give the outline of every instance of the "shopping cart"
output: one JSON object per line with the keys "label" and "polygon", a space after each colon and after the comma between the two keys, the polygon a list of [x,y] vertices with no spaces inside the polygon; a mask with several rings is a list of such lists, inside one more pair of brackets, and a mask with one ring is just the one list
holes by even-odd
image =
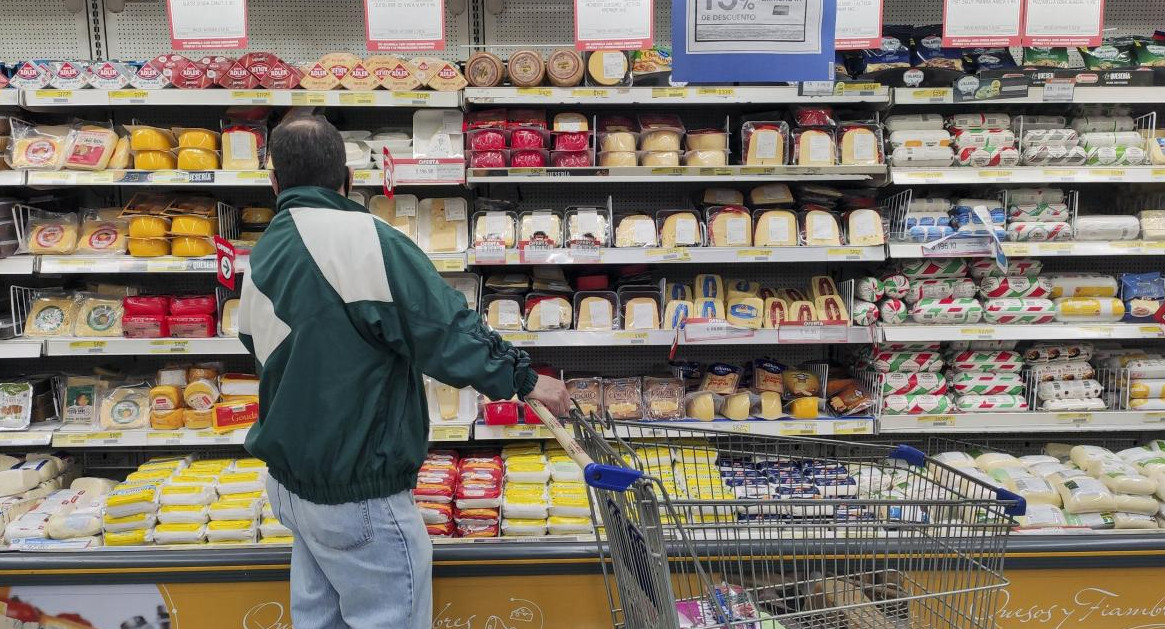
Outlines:
{"label": "shopping cart", "polygon": [[615,627],[626,629],[732,628],[753,629],[849,629],[992,628],[996,592],[1008,584],[1002,573],[1007,535],[1026,507],[1023,498],[929,458],[914,448],[806,438],[755,436],[627,422],[604,423],[572,410],[573,433],[535,402],[534,409],[582,469],[591,492],[592,515],[599,530],[601,558]]}

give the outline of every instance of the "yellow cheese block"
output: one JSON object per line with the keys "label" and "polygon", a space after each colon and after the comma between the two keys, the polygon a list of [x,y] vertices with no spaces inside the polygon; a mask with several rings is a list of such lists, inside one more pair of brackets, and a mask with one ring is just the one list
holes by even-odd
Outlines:
{"label": "yellow cheese block", "polygon": [[211,255],[215,253],[215,247],[212,240],[204,237],[184,237],[174,237],[172,240],[171,253],[176,256],[181,257],[201,257]]}
{"label": "yellow cheese block", "polygon": [[840,296],[836,295],[818,297],[815,300],[815,309],[820,321],[847,321],[849,318],[844,304]]}
{"label": "yellow cheese block", "polygon": [[437,382],[435,385],[436,398],[439,412],[442,419],[447,421],[452,420],[457,418],[459,412],[460,400],[460,391],[456,388],[446,384]]}
{"label": "yellow cheese block", "polygon": [[601,331],[614,329],[614,306],[611,301],[605,298],[596,296],[583,297],[579,304],[577,330]]}
{"label": "yellow cheese block", "polygon": [[198,148],[182,148],[178,150],[177,167],[181,170],[190,170],[194,171],[203,170],[215,170],[219,168],[218,155],[216,151]]}
{"label": "yellow cheese block", "polygon": [[130,144],[130,140],[129,136],[123,136],[118,139],[107,167],[108,169],[115,170],[128,169],[131,163]]}
{"label": "yellow cheese block", "polygon": [[175,430],[184,427],[184,409],[176,409],[168,411],[151,411],[150,416],[150,428],[157,430]]}
{"label": "yellow cheese block", "polygon": [[807,246],[837,246],[841,244],[839,227],[836,218],[829,212],[818,210],[811,210],[805,213],[805,241]]}
{"label": "yellow cheese block", "polygon": [[783,210],[772,210],[761,213],[756,223],[754,242],[756,246],[766,247],[789,246],[797,246],[799,242],[796,218],[794,212]]}
{"label": "yellow cheese block", "polygon": [[795,200],[788,186],[782,183],[774,183],[759,186],[751,190],[749,196],[751,204],[755,207],[780,206],[793,204]]}
{"label": "yellow cheese block", "polygon": [[725,310],[724,301],[718,298],[700,298],[695,301],[695,312],[693,316],[697,318],[708,318],[725,319]]}
{"label": "yellow cheese block", "polygon": [[197,148],[216,152],[219,148],[219,133],[205,129],[182,129],[177,131],[178,148]]}
{"label": "yellow cheese block", "polygon": [[798,289],[792,288],[781,288],[776,291],[776,296],[791,304],[796,301],[809,301],[811,297]]}
{"label": "yellow cheese block", "polygon": [[82,233],[78,245],[78,251],[84,253],[120,253],[125,251],[126,245],[127,227],[125,222],[120,220],[93,220],[87,219],[82,225]]}
{"label": "yellow cheese block", "polygon": [[786,301],[778,297],[770,297],[765,299],[764,308],[763,327],[770,329],[777,328],[783,322],[788,320],[788,314],[789,306]]}
{"label": "yellow cheese block", "polygon": [[621,219],[616,230],[615,247],[656,247],[656,228],[654,220],[650,217],[645,215],[630,215]]}
{"label": "yellow cheese block", "polygon": [[131,130],[130,137],[130,148],[135,151],[168,151],[176,147],[175,139],[170,132],[162,129],[151,127],[135,127]]}
{"label": "yellow cheese block", "polygon": [[375,195],[369,201],[368,206],[370,213],[374,216],[383,220],[404,233],[413,241],[417,241],[417,222],[416,215],[418,199],[412,195],[396,195],[392,198],[381,195]]}
{"label": "yellow cheese block", "polygon": [[515,244],[515,229],[513,217],[505,212],[486,212],[476,216],[474,232],[474,243],[476,247],[485,243],[499,241],[507,248],[513,248]]}
{"label": "yellow cheese block", "polygon": [[663,329],[668,330],[673,330],[681,327],[686,319],[693,316],[694,309],[694,305],[691,301],[685,300],[672,300],[666,304],[663,323]]}
{"label": "yellow cheese block", "polygon": [[637,297],[629,300],[624,304],[624,327],[628,330],[659,329],[660,321],[659,304],[655,299],[644,297]]}
{"label": "yellow cheese block", "polygon": [[168,234],[170,227],[170,221],[168,218],[155,216],[135,216],[130,219],[129,232],[129,237],[134,238],[159,238],[164,237]]}
{"label": "yellow cheese block", "polygon": [[736,190],[724,188],[710,188],[705,190],[702,196],[702,203],[709,205],[744,205],[744,196],[742,192]]}
{"label": "yellow cheese block", "polygon": [[802,132],[799,137],[797,152],[797,166],[833,166],[836,162],[836,154],[833,136],[829,133],[820,130],[810,129]]}
{"label": "yellow cheese block", "polygon": [[497,299],[490,302],[487,308],[487,323],[496,330],[522,330],[521,304],[517,301],[512,299]]}
{"label": "yellow cheese block", "polygon": [[170,241],[166,238],[138,238],[130,237],[127,241],[127,248],[130,255],[136,257],[155,257],[169,255],[170,251]]}
{"label": "yellow cheese block", "polygon": [[715,417],[715,408],[713,394],[709,392],[701,392],[693,394],[687,403],[687,415],[691,418],[703,421],[713,421]]}
{"label": "yellow cheese block", "polygon": [[527,315],[526,326],[527,330],[536,331],[566,329],[570,329],[573,322],[573,310],[571,304],[565,298],[555,297],[535,302]]}
{"label": "yellow cheese block", "polygon": [[860,246],[876,246],[885,244],[885,239],[882,219],[876,210],[869,209],[852,210],[847,216],[847,240],[849,245]]}
{"label": "yellow cheese block", "polygon": [[621,51],[598,51],[590,54],[587,60],[587,75],[593,83],[603,86],[615,86],[624,81],[628,73],[628,61],[625,53]]}
{"label": "yellow cheese block", "polygon": [[176,158],[173,153],[166,151],[145,150],[134,153],[134,168],[138,170],[145,170],[149,171],[162,170],[174,170],[177,166]]}
{"label": "yellow cheese block", "polygon": [[870,129],[859,127],[846,130],[843,134],[841,140],[841,164],[846,165],[877,165],[881,163],[880,154],[877,135]]}
{"label": "yellow cheese block", "polygon": [[459,197],[449,199],[427,199],[421,202],[422,208],[428,206],[429,232],[427,251],[432,252],[453,252],[462,250],[460,239],[461,234],[465,232],[467,223],[465,219],[464,210],[465,201]]}
{"label": "yellow cheese block", "polygon": [[11,167],[18,169],[56,170],[62,167],[66,156],[64,149],[66,148],[65,143],[60,137],[44,135],[37,135],[32,137],[18,138],[11,141]]}
{"label": "yellow cheese block", "polygon": [[187,408],[183,410],[183,421],[185,428],[192,430],[203,430],[211,427],[213,416],[213,410],[200,410]]}
{"label": "yellow cheese block", "polygon": [[221,334],[225,336],[238,337],[238,331],[237,314],[240,301],[237,297],[224,302],[222,310],[222,316],[220,322],[220,326]]}
{"label": "yellow cheese block", "polygon": [[759,416],[765,420],[774,420],[780,418],[783,414],[781,394],[773,391],[764,391],[760,393]]}
{"label": "yellow cheese block", "polygon": [[815,299],[819,297],[831,295],[839,295],[838,290],[832,278],[828,276],[815,276],[811,278],[810,287],[810,295]]}
{"label": "yellow cheese block", "polygon": [[27,246],[30,253],[37,254],[64,254],[73,253],[77,246],[78,238],[78,228],[75,223],[63,221],[53,221],[33,225],[29,233]]}
{"label": "yellow cheese block", "polygon": [[260,161],[258,151],[258,134],[249,130],[226,131],[222,137],[222,169],[230,171],[249,170],[260,170]]}
{"label": "yellow cheese block", "polygon": [[700,222],[696,214],[691,212],[683,212],[667,216],[660,231],[661,246],[667,248],[701,246],[702,240]]}
{"label": "yellow cheese block", "polygon": [[753,131],[749,138],[749,144],[745,160],[745,165],[752,166],[768,166],[783,165],[785,161],[785,137],[778,129],[760,129]]}
{"label": "yellow cheese block", "polygon": [[698,298],[712,298],[723,299],[726,295],[722,278],[716,274],[700,274],[695,276],[694,284],[695,288],[694,294]]}
{"label": "yellow cheese block", "polygon": [[820,402],[821,398],[815,397],[801,397],[790,402],[789,407],[789,413],[792,417],[800,419],[814,419],[818,417]]}
{"label": "yellow cheese block", "polygon": [[647,167],[667,168],[680,166],[680,153],[677,151],[652,151],[643,153],[640,159],[640,165]]}
{"label": "yellow cheese block", "polygon": [[638,166],[638,158],[636,153],[632,151],[605,151],[599,153],[599,165],[603,167],[633,167]]}
{"label": "yellow cheese block", "polygon": [[118,137],[114,131],[100,127],[88,127],[75,133],[73,144],[66,159],[65,168],[75,170],[93,171],[106,169],[118,141]]}
{"label": "yellow cheese block", "polygon": [[738,298],[759,296],[761,285],[757,282],[742,280],[736,280],[728,282],[727,293],[727,297],[729,301]]}
{"label": "yellow cheese block", "polygon": [[668,283],[666,286],[665,295],[665,299],[670,300],[684,300],[691,301],[693,294],[691,287],[687,285],[678,283]]}
{"label": "yellow cheese block", "polygon": [[750,394],[746,392],[731,394],[725,398],[721,408],[721,412],[726,418],[736,421],[742,421],[748,419],[750,415]]}
{"label": "yellow cheese block", "polygon": [[758,297],[742,297],[730,300],[727,310],[727,321],[733,326],[752,329],[760,329],[762,325],[762,317],[764,302]]}
{"label": "yellow cheese block", "polygon": [[716,247],[744,247],[752,245],[752,217],[745,209],[725,209],[715,213],[709,220],[710,245]]}
{"label": "yellow cheese block", "polygon": [[808,301],[796,301],[789,304],[788,320],[796,322],[809,322],[817,320],[817,314],[814,304]]}

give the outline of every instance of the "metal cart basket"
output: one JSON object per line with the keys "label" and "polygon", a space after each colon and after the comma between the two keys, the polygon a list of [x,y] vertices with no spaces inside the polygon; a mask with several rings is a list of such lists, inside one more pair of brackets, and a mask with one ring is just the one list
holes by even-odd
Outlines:
{"label": "metal cart basket", "polygon": [[756,436],[619,421],[601,427],[572,410],[573,437],[560,421],[537,409],[546,424],[583,469],[589,487],[615,627],[627,629],[796,628],[835,629],[991,628],[997,590],[1008,584],[1002,573],[1007,534],[1026,507],[1023,498],[929,458],[914,448],[806,438]]}

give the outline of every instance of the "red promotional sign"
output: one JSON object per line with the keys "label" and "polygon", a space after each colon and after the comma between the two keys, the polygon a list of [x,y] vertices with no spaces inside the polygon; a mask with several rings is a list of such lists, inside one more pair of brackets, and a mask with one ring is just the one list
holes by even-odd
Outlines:
{"label": "red promotional sign", "polygon": [[217,278],[220,284],[231,290],[235,290],[236,284],[236,251],[234,247],[230,242],[218,235],[217,234],[214,238],[216,253]]}
{"label": "red promotional sign", "polygon": [[1023,28],[1023,0],[945,0],[944,5],[943,33],[941,47],[999,47],[1018,46]]}
{"label": "red promotional sign", "polygon": [[365,9],[367,49],[371,51],[432,51],[445,49],[445,13],[444,0],[364,0]]}
{"label": "red promotional sign", "polygon": [[836,0],[835,50],[879,49],[881,45],[883,18],[883,0]]}
{"label": "red promotional sign", "polygon": [[1025,23],[1020,45],[1040,47],[1090,46],[1100,46],[1103,31],[1105,0],[1026,0],[1025,9]]}
{"label": "red promotional sign", "polygon": [[248,47],[248,17],[246,0],[167,0],[171,45],[174,50],[233,49],[242,49]]}
{"label": "red promotional sign", "polygon": [[654,9],[653,0],[575,0],[575,37],[577,49],[589,51],[602,50],[644,50],[652,47],[654,31]]}

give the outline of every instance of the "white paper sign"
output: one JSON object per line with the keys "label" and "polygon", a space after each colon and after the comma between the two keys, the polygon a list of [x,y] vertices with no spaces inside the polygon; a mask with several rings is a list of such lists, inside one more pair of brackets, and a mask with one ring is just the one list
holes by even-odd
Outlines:
{"label": "white paper sign", "polygon": [[653,44],[654,11],[653,0],[575,0],[575,32],[576,48],[580,50],[641,50],[651,48]]}
{"label": "white paper sign", "polygon": [[942,40],[942,47],[992,47],[1015,46],[1019,44],[1022,26],[1022,0],[944,0],[944,28]]}
{"label": "white paper sign", "polygon": [[420,51],[445,50],[445,29],[444,0],[364,0],[365,6],[367,48],[371,51]]}
{"label": "white paper sign", "polygon": [[1026,0],[1025,26],[1021,40],[1022,46],[1096,46],[1101,43],[1104,17],[1104,0]]}
{"label": "white paper sign", "polygon": [[883,21],[883,0],[836,0],[835,48],[839,50],[858,49],[875,49],[880,47]]}
{"label": "white paper sign", "polygon": [[822,50],[821,27],[823,19],[823,0],[692,0],[687,3],[688,28],[686,46],[687,54],[744,53],[751,52],[801,54],[816,54]]}
{"label": "white paper sign", "polygon": [[173,50],[234,49],[246,48],[248,44],[247,0],[167,0],[169,24]]}

